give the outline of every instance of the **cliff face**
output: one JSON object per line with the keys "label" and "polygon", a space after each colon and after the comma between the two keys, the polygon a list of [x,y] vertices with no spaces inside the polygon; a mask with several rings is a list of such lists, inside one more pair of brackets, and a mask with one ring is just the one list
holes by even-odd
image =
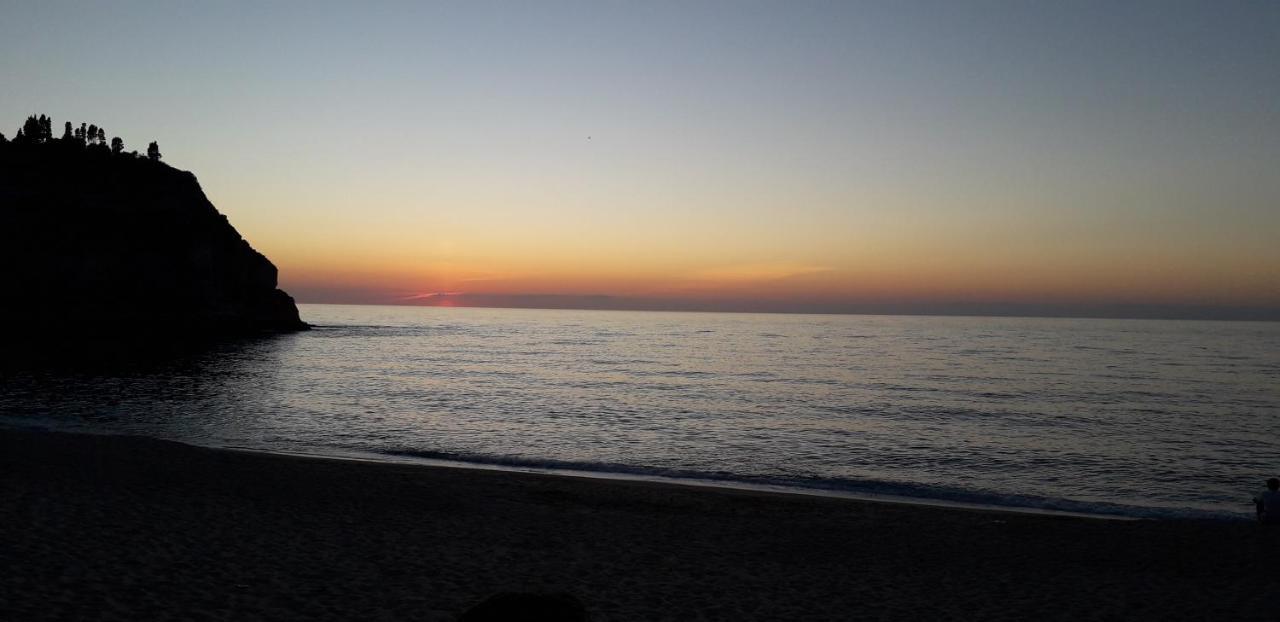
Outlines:
{"label": "cliff face", "polygon": [[277,269],[267,258],[253,249],[206,198],[193,174],[160,163],[97,149],[52,144],[25,145],[0,143],[0,265],[5,270],[0,318],[16,330],[27,327],[65,332],[161,337],[202,336],[305,330],[308,326],[300,320],[293,298],[277,288]]}

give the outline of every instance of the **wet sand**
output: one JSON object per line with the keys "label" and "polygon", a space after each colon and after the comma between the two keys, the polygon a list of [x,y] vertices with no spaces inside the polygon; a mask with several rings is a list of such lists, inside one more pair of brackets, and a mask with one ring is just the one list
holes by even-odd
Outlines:
{"label": "wet sand", "polygon": [[206,449],[149,439],[0,431],[0,619],[446,620],[499,590],[568,592],[584,603],[594,620],[1109,619],[1275,619],[1280,591],[1280,536],[1248,522],[1112,521],[901,505],[806,496],[451,468],[369,463]]}

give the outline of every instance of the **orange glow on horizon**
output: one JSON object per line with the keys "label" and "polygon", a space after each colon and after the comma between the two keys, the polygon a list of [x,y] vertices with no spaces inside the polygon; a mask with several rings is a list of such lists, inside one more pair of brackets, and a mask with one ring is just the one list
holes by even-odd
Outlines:
{"label": "orange glow on horizon", "polygon": [[495,299],[511,296],[613,297],[635,299],[699,301],[756,301],[768,303],[824,304],[891,303],[927,304],[933,302],[1067,304],[1144,304],[1250,306],[1280,306],[1280,291],[1263,287],[1280,281],[1280,275],[1259,271],[1226,278],[1210,266],[1175,271],[1158,265],[1068,266],[1013,264],[1005,266],[967,266],[962,262],[884,262],[865,267],[837,267],[795,262],[770,262],[685,268],[633,266],[629,270],[608,266],[592,269],[586,261],[579,271],[555,265],[548,266],[445,262],[416,267],[376,267],[281,266],[282,287],[303,292],[299,299],[304,302],[344,302],[344,292],[362,292],[361,300],[390,304],[464,305],[466,300]]}

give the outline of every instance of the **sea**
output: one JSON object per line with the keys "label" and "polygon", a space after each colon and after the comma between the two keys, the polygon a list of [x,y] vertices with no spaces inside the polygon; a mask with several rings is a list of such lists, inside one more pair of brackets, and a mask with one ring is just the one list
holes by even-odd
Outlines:
{"label": "sea", "polygon": [[6,369],[0,383],[0,426],[146,436],[206,446],[360,459],[673,482],[912,502],[1138,518],[1249,519],[1263,479],[1280,474],[1280,323],[1145,320],[640,312],[326,305],[299,305],[313,331],[214,344],[134,365],[65,366]]}

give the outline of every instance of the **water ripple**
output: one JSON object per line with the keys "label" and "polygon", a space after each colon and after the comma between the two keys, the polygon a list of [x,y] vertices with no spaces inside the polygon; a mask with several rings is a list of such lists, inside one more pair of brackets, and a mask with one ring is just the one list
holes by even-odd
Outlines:
{"label": "water ripple", "polygon": [[113,431],[204,443],[311,452],[361,452],[389,458],[418,457],[473,463],[718,480],[1142,515],[1248,516],[1253,488],[1274,469],[1280,441],[1273,432],[1280,403],[1280,324],[1255,323],[646,313],[364,307],[303,305],[302,313],[318,329],[302,334],[233,344],[129,369],[34,371],[0,377],[0,421],[8,425]]}

